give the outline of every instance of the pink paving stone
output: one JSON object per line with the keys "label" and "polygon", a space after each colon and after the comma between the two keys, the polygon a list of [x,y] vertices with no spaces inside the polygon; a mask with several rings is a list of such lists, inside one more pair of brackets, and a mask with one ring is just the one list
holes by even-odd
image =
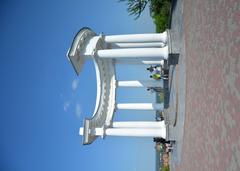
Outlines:
{"label": "pink paving stone", "polygon": [[179,165],[176,166],[176,170],[188,171],[205,170],[236,170],[240,170],[240,0],[183,0],[183,6],[184,34],[186,62],[186,109],[184,131],[184,136],[181,161]]}

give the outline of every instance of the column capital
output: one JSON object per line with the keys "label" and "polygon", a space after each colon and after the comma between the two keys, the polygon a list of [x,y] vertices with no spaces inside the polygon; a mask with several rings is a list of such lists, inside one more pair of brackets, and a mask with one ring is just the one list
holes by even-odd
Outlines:
{"label": "column capital", "polygon": [[91,130],[91,134],[97,136],[102,136],[100,137],[104,138],[106,134],[105,133],[105,129],[107,128],[103,127],[100,127],[102,128],[95,128]]}

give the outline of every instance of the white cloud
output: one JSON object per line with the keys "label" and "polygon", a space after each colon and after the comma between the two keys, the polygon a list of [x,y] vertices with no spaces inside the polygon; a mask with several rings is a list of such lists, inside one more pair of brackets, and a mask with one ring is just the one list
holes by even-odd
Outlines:
{"label": "white cloud", "polygon": [[63,107],[64,111],[67,112],[70,105],[70,103],[71,102],[68,101],[64,102]]}
{"label": "white cloud", "polygon": [[59,94],[61,100],[62,98],[63,102],[63,109],[65,112],[69,112],[69,111],[73,112],[76,116],[78,118],[82,117],[81,116],[82,110],[80,103],[77,101],[76,93],[76,89],[77,89],[79,84],[79,80],[77,79],[73,79],[71,86],[71,88],[72,92],[70,97],[66,99],[65,95],[62,93]]}
{"label": "white cloud", "polygon": [[76,103],[75,112],[77,118],[80,118],[81,116],[82,110],[81,109],[81,105],[78,103]]}
{"label": "white cloud", "polygon": [[74,79],[72,82],[72,90],[75,91],[77,89],[79,81],[78,79]]}
{"label": "white cloud", "polygon": [[59,95],[60,99],[63,99],[63,93],[60,93]]}

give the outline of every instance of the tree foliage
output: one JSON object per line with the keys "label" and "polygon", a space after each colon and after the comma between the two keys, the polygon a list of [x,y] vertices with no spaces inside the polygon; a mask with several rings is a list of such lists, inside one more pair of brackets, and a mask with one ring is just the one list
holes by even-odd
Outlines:
{"label": "tree foliage", "polygon": [[143,11],[150,0],[119,0],[119,2],[126,2],[127,6],[128,6],[127,10],[129,14],[135,16],[135,19],[139,18],[139,17]]}
{"label": "tree foliage", "polygon": [[151,17],[152,17],[154,22],[156,26],[156,31],[158,32],[162,32],[167,28],[169,27],[170,11],[171,4],[171,0],[119,0],[119,2],[125,2],[127,6],[127,10],[129,14],[135,16],[135,19],[139,18],[141,14],[147,5],[147,4],[149,5],[150,13]]}

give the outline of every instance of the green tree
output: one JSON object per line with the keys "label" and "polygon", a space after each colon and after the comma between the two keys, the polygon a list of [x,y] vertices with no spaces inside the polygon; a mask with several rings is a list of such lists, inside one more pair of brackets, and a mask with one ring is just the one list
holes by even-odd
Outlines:
{"label": "green tree", "polygon": [[168,29],[169,24],[168,22],[170,18],[170,12],[171,0],[119,0],[119,2],[125,2],[127,5],[127,10],[129,14],[135,16],[135,19],[139,18],[141,14],[147,5],[148,4],[149,4],[150,12],[151,17],[152,17],[154,22],[156,26],[156,32],[163,32],[167,27]]}
{"label": "green tree", "polygon": [[135,19],[139,18],[139,17],[143,11],[150,0],[119,0],[119,2],[126,2],[127,6],[128,6],[127,9],[128,13],[131,15],[135,16]]}

